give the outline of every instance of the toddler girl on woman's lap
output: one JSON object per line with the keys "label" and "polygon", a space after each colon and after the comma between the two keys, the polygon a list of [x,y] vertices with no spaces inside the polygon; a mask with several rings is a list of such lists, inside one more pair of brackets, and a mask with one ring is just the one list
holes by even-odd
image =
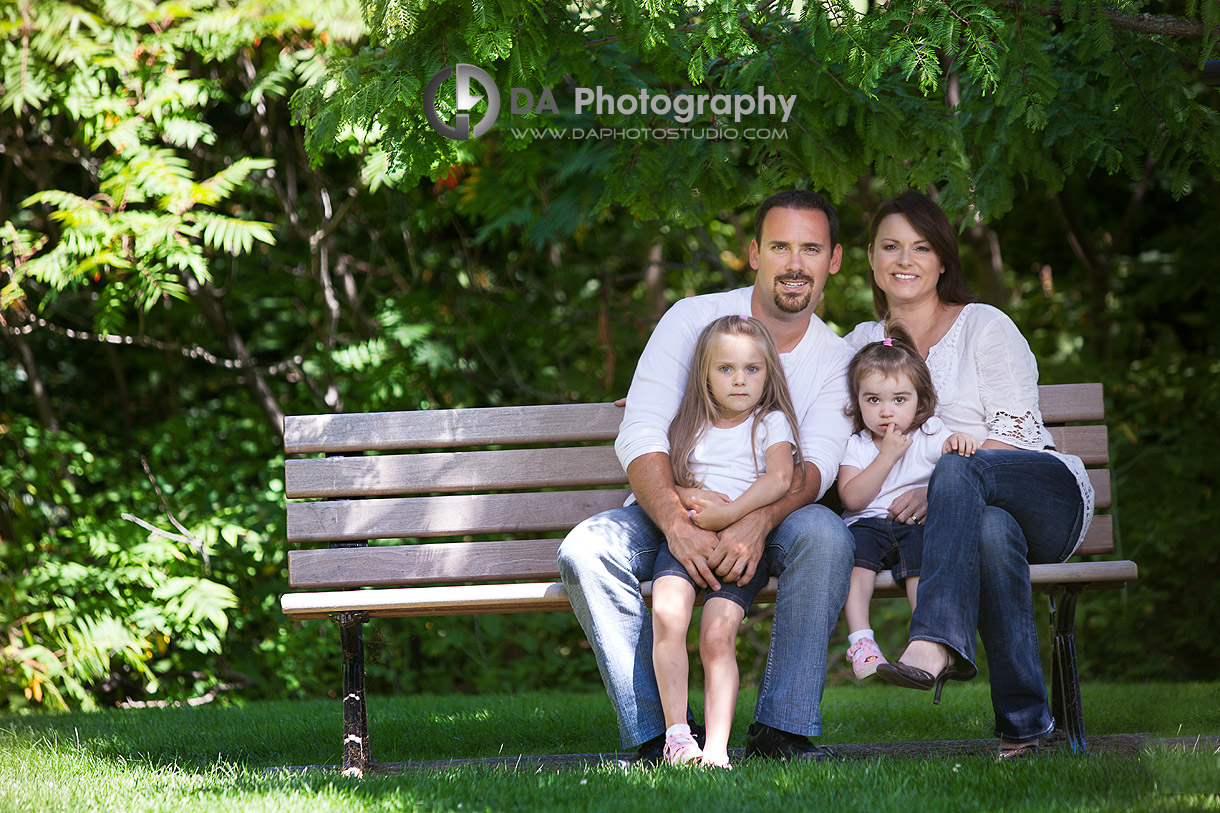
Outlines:
{"label": "toddler girl on woman's lap", "polygon": [[856,542],[855,564],[845,610],[849,631],[847,658],[859,680],[874,675],[878,665],[887,662],[877,646],[868,616],[877,572],[890,567],[896,582],[903,583],[911,606],[915,607],[923,539],[922,517],[912,516],[906,524],[895,520],[895,501],[909,491],[926,487],[939,456],[952,450],[968,457],[978,449],[978,441],[966,433],[951,433],[935,415],[936,398],[929,370],[903,330],[891,324],[886,331],[889,338],[866,345],[853,358],[848,368],[849,402],[847,412],[853,420],[855,434],[850,439],[837,476],[838,490],[844,509],[843,517]]}
{"label": "toddler girl on woman's lap", "polygon": [[[698,337],[681,405],[669,428],[670,458],[675,480],[696,525],[711,531],[720,531],[752,511],[780,499],[790,488],[795,472],[801,472],[798,425],[775,343],[763,323],[749,316],[727,316],[710,323]],[[752,601],[770,578],[761,564],[748,585],[728,584],[706,594],[700,632],[700,655],[704,667],[706,741],[702,750],[694,740],[687,721],[689,667],[685,643],[696,596],[696,584],[664,543],[657,555],[653,584],[654,664],[667,728],[664,758],[669,765],[693,763],[729,769],[727,748],[738,688],[736,633]]]}

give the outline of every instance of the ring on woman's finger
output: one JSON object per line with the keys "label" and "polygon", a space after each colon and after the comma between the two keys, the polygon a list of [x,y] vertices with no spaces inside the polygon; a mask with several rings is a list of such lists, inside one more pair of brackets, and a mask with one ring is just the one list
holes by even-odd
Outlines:
{"label": "ring on woman's finger", "polygon": [[920,524],[920,517],[917,515],[912,514],[914,515],[911,516],[911,520],[913,524]]}

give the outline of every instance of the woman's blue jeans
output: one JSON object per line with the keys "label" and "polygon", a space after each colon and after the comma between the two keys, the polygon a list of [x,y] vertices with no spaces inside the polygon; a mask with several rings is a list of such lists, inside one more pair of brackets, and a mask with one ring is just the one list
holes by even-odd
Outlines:
{"label": "woman's blue jeans", "polygon": [[[640,583],[652,578],[656,555],[664,536],[641,507],[634,505],[601,513],[582,522],[567,535],[558,552],[559,570],[572,605],[590,643],[618,719],[622,746],[632,749],[666,731],[653,665],[651,617],[640,592]],[[854,549],[853,539],[842,519],[828,508],[814,504],[792,512],[767,538],[761,567],[779,579],[769,653],[758,696],[754,719],[777,729],[808,736],[821,735],[820,705],[825,679],[829,641],[848,592]]]}
{"label": "woman's blue jeans", "polygon": [[1054,730],[1039,654],[1028,564],[1062,562],[1071,554],[1083,523],[1083,504],[1076,481],[1066,466],[1053,456],[1035,451],[986,449],[966,458],[952,453],[940,457],[929,484],[922,571],[910,629],[910,639],[938,642],[957,654],[958,667],[975,676],[976,628],[988,655],[997,736],[1011,742],[1030,742]]}

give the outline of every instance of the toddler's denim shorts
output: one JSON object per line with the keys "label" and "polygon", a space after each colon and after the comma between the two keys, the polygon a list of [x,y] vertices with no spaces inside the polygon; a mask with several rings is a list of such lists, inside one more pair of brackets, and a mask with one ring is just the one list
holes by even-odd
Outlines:
{"label": "toddler's denim shorts", "polygon": [[856,543],[854,566],[880,572],[883,568],[890,569],[896,582],[900,582],[909,577],[919,577],[922,559],[923,525],[900,523],[884,517],[866,517],[850,525],[849,529]]}

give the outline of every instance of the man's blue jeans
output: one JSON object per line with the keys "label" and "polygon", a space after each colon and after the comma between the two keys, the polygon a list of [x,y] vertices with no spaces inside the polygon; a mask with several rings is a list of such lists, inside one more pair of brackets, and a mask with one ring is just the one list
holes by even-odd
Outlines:
{"label": "man's blue jeans", "polygon": [[1071,554],[1083,523],[1083,504],[1075,478],[1064,464],[1051,455],[1031,451],[987,449],[967,458],[951,453],[940,457],[930,481],[921,578],[909,638],[943,643],[957,654],[958,666],[974,677],[977,629],[988,655],[997,736],[1012,742],[1028,742],[1050,733],[1053,727],[1040,660],[1028,564],[1062,562]]}
{"label": "man's blue jeans", "polygon": [[[652,579],[654,560],[664,536],[637,504],[593,516],[572,530],[559,548],[559,569],[573,608],[588,638],[618,718],[622,746],[631,749],[665,732],[665,723],[653,667],[651,618],[640,593],[640,582]],[[779,580],[769,653],[758,695],[755,720],[782,730],[808,736],[821,735],[820,705],[824,684],[829,640],[846,599],[854,550],[853,540],[841,518],[822,505],[811,505],[794,512],[768,536],[762,564]]]}

